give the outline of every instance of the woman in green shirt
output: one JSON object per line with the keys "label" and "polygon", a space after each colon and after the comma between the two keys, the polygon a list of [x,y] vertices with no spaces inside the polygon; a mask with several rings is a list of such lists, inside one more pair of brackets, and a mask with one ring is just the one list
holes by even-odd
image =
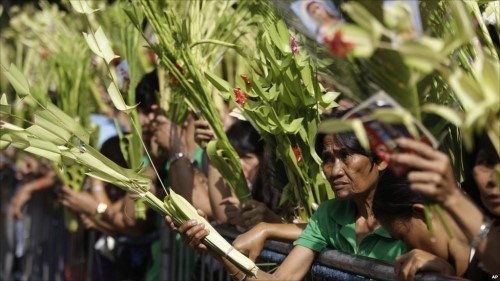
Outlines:
{"label": "woman in green shirt", "polygon": [[[335,193],[336,198],[322,204],[310,220],[306,228],[294,244],[295,246],[275,273],[269,274],[259,270],[255,278],[270,280],[300,280],[305,276],[318,252],[327,247],[336,248],[345,252],[367,256],[391,262],[405,250],[402,242],[392,239],[388,233],[380,227],[374,217],[371,209],[374,193],[379,179],[387,168],[387,163],[376,158],[372,155],[366,153],[352,132],[334,135],[318,135],[319,144],[323,163],[323,170]],[[201,242],[208,233],[203,224],[199,224],[195,221],[190,221],[177,228],[173,224],[171,218],[167,217],[167,222],[184,236],[184,240],[188,246],[202,250],[208,250]],[[216,258],[223,262],[236,280],[245,280],[246,276],[224,258],[213,254]]]}

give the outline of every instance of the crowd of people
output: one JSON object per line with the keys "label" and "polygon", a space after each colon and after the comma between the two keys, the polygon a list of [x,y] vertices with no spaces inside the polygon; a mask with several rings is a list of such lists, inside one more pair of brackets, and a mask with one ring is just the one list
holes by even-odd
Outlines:
{"label": "crowd of people", "polygon": [[[219,225],[235,226],[241,233],[233,243],[234,247],[256,261],[267,239],[276,239],[293,243],[294,247],[279,268],[271,274],[259,270],[254,277],[242,272],[225,258],[207,248],[202,241],[208,233],[203,224],[192,220],[182,225],[175,225],[170,217],[163,218],[151,210],[146,211],[146,219],[136,218],[137,197],[95,178],[88,178],[81,193],[62,184],[50,162],[10,149],[1,152],[2,203],[8,206],[7,218],[1,223],[13,225],[22,232],[23,216],[35,197],[44,192],[46,208],[53,212],[31,217],[32,223],[45,224],[46,219],[63,226],[61,205],[77,214],[84,228],[97,230],[99,234],[95,247],[98,253],[91,262],[96,265],[89,278],[93,280],[159,280],[160,253],[159,234],[162,228],[169,227],[180,234],[177,241],[193,249],[190,254],[196,257],[196,251],[206,252],[221,263],[235,280],[257,279],[302,280],[318,254],[327,247],[351,254],[365,256],[392,264],[398,277],[403,280],[413,280],[418,272],[430,272],[479,280],[488,280],[499,273],[500,263],[498,254],[499,244],[500,188],[494,178],[494,168],[500,161],[490,139],[483,134],[478,135],[474,151],[462,151],[466,157],[464,182],[459,183],[453,172],[449,156],[423,143],[410,139],[397,139],[397,145],[408,153],[395,153],[385,161],[363,148],[354,133],[317,134],[316,149],[322,160],[323,171],[335,194],[335,199],[321,203],[308,222],[293,222],[293,206],[279,206],[281,193],[286,180],[280,176],[279,164],[251,123],[232,111],[224,122],[228,138],[238,154],[252,198],[242,204],[219,173],[211,164],[204,151],[205,143],[215,138],[208,122],[190,112],[182,124],[177,124],[157,111],[158,74],[154,71],[145,75],[136,90],[143,136],[152,157],[143,159],[146,164],[145,173],[151,176],[153,192],[160,198],[166,196],[162,186],[170,187],[187,199],[209,220]],[[120,146],[120,137],[101,121],[101,133],[109,136],[98,145],[101,153],[124,168],[128,166]],[[8,258],[11,271],[23,267],[14,261],[22,255],[22,234],[16,234],[15,257]],[[397,176],[390,171],[390,165],[405,165],[411,170],[407,175]],[[325,118],[340,118],[346,111],[334,110],[333,114],[325,114]],[[56,244],[50,237],[45,237],[46,247]],[[159,180],[152,168],[159,168]],[[60,256],[64,252],[59,240]],[[100,114],[103,119],[114,117]],[[60,268],[60,263],[50,262]],[[60,237],[68,234],[62,231]]]}
{"label": "crowd of people", "polygon": [[[500,190],[498,142],[484,132],[476,132],[473,148],[454,152],[462,154],[462,175],[457,175],[452,166],[452,156],[421,141],[409,138],[400,138],[394,141],[398,151],[381,160],[373,151],[367,151],[353,132],[330,133],[318,132],[315,138],[315,152],[320,156],[323,173],[336,198],[315,204],[313,216],[307,222],[296,219],[296,205],[283,203],[283,193],[287,184],[286,171],[270,144],[266,143],[252,123],[227,103],[221,121],[229,141],[237,153],[252,198],[242,203],[221,174],[212,164],[206,153],[206,144],[216,138],[212,128],[199,112],[188,111],[181,123],[170,119],[159,107],[160,73],[155,70],[142,77],[135,90],[138,118],[147,152],[137,147],[143,154],[143,173],[151,178],[150,192],[162,200],[170,188],[190,202],[202,216],[215,225],[234,228],[240,233],[232,243],[232,247],[257,262],[267,240],[272,239],[292,244],[293,248],[276,270],[270,273],[259,269],[254,275],[243,271],[226,258],[203,244],[209,232],[203,222],[192,220],[178,226],[170,216],[165,217],[140,203],[140,198],[98,178],[86,177],[81,191],[66,185],[60,178],[60,168],[49,161],[11,147],[0,151],[0,280],[159,280],[162,262],[161,233],[169,230],[176,234],[172,244],[188,249],[187,256],[193,262],[185,269],[187,275],[178,278],[184,280],[197,280],[202,269],[204,276],[225,272],[235,280],[304,280],[318,255],[326,249],[334,249],[348,254],[366,257],[393,266],[395,275],[401,280],[414,280],[419,272],[427,272],[473,280],[495,280],[500,275]],[[124,168],[131,168],[124,149],[131,126],[122,112],[112,110],[92,113],[91,120],[98,127],[96,147],[107,158]],[[324,41],[325,32],[345,20],[324,1],[301,2],[306,17],[314,20],[313,37],[319,42]],[[356,104],[342,95],[338,107],[321,113],[323,120],[342,117]],[[393,172],[392,166],[405,167],[408,172],[400,175]],[[80,226],[76,232],[67,225],[76,217]],[[119,121],[122,130],[117,129],[115,119]]]}

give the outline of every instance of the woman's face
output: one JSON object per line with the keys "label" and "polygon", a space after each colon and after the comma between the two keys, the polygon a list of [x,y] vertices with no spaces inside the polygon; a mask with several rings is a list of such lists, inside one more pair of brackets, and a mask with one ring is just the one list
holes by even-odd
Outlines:
{"label": "woman's face", "polygon": [[473,170],[473,175],[478,187],[480,193],[481,199],[486,208],[493,214],[500,217],[500,191],[498,186],[496,186],[494,179],[494,169],[495,165],[500,162],[497,155],[496,157],[496,153],[488,153],[484,150],[482,150],[478,153]]}
{"label": "woman's face", "polygon": [[350,199],[356,196],[363,195],[373,190],[378,180],[380,171],[386,168],[385,161],[378,164],[374,163],[366,156],[351,152],[346,148],[340,145],[333,135],[326,135],[323,140],[323,149],[322,153],[323,165],[323,170],[335,193],[336,198],[341,199]]}
{"label": "woman's face", "polygon": [[331,17],[330,16],[325,8],[321,3],[314,2],[308,6],[307,9],[308,12],[311,17],[320,22],[322,22],[329,19]]}
{"label": "woman's face", "polygon": [[254,153],[239,153],[240,161],[242,168],[244,174],[248,184],[254,184],[258,174],[260,161],[259,157]]}

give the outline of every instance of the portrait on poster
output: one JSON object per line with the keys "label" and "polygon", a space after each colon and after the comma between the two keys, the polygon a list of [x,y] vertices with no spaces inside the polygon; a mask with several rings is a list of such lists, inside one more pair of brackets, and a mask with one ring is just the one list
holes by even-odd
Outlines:
{"label": "portrait on poster", "polygon": [[297,15],[307,31],[309,36],[321,43],[324,42],[323,38],[332,27],[342,22],[343,20],[339,11],[331,0],[298,0],[291,3],[291,8],[294,12]]}

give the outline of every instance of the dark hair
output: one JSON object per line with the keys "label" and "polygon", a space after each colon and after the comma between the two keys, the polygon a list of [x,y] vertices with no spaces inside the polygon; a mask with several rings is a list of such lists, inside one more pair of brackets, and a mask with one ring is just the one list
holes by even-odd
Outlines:
{"label": "dark hair", "polygon": [[142,112],[147,113],[151,113],[151,106],[158,103],[157,93],[159,92],[159,81],[157,71],[156,69],[146,74],[142,77],[135,90],[136,100],[138,107]]}
{"label": "dark hair", "polygon": [[377,220],[389,223],[392,223],[397,220],[407,221],[412,217],[413,213],[412,205],[417,203],[424,204],[424,197],[412,190],[406,177],[400,177],[394,176],[388,169],[380,178],[375,191],[372,208],[373,213]]}
{"label": "dark hair", "polygon": [[[369,157],[373,162],[379,159],[370,151],[366,151],[361,145],[354,132],[342,132],[334,134],[334,138],[337,140],[340,145],[347,148],[350,152],[363,155]],[[324,148],[323,143],[324,138],[327,134],[322,133],[318,133],[315,140],[315,150],[318,155],[322,154]],[[322,118],[324,120],[335,118],[339,119],[344,116],[348,112],[345,110],[336,110],[330,115],[323,115]]]}
{"label": "dark hair", "polygon": [[[119,136],[113,136],[106,140],[102,145],[99,151],[106,157],[120,166],[124,168],[128,168],[129,166],[121,150],[120,145],[120,140]],[[112,202],[114,202],[125,195],[126,192],[114,185],[110,184],[106,188],[106,192]]]}
{"label": "dark hair", "polygon": [[239,153],[254,153],[258,155],[258,156],[262,156],[264,149],[264,143],[259,134],[250,122],[242,120],[238,120],[227,130],[226,134],[228,138],[230,143],[235,149]]}
{"label": "dark hair", "polygon": [[113,136],[106,140],[102,145],[100,149],[100,151],[103,155],[111,160],[120,166],[126,168],[128,168],[128,164],[126,160],[125,159],[120,147],[120,138],[117,136]]}
{"label": "dark hair", "polygon": [[252,183],[252,198],[257,201],[264,203],[270,209],[277,213],[281,212],[279,204],[281,193],[277,186],[278,185],[282,184],[282,179],[278,178],[279,175],[275,174],[283,164],[277,160],[275,155],[268,149],[265,149],[266,146],[260,135],[250,122],[242,120],[238,120],[227,130],[226,134],[230,143],[238,153],[252,153],[256,154],[260,161],[258,173],[254,183]]}

